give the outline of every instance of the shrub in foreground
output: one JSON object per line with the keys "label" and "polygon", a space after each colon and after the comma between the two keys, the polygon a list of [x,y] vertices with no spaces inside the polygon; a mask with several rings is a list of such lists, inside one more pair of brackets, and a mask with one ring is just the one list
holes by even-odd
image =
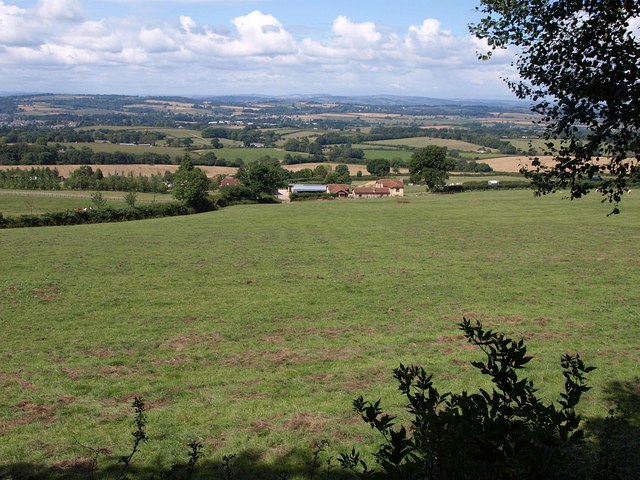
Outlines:
{"label": "shrub in foreground", "polygon": [[[537,390],[531,380],[518,378],[518,373],[531,359],[522,340],[515,341],[483,328],[480,322],[473,326],[466,318],[460,325],[467,339],[486,354],[486,362],[471,362],[482,374],[490,377],[493,387],[491,393],[481,388],[478,393],[440,393],[422,367],[401,365],[393,371],[400,390],[408,402],[406,407],[411,418],[411,427],[397,426],[392,415],[384,413],[379,400],[373,403],[359,397],[353,401],[354,409],[371,428],[379,432],[385,439],[373,456],[384,473],[382,478],[403,479],[499,479],[570,478],[575,468],[574,463],[583,438],[583,431],[579,429],[581,419],[574,409],[587,389],[585,374],[595,369],[585,365],[579,356],[564,355],[561,362],[565,384],[557,404],[545,404],[536,395]],[[341,455],[341,464],[366,475],[370,469],[354,448],[351,453]]]}

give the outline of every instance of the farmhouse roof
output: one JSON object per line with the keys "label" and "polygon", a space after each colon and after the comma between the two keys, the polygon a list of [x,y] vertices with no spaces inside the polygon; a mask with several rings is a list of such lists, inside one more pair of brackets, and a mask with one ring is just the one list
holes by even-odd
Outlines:
{"label": "farmhouse roof", "polygon": [[404,184],[403,179],[381,179],[377,180],[376,185],[380,185],[381,187],[392,188],[404,188]]}
{"label": "farmhouse roof", "polygon": [[327,184],[327,191],[331,194],[337,194],[341,192],[345,192],[349,194],[350,188],[349,184]]}
{"label": "farmhouse roof", "polygon": [[238,179],[234,177],[226,177],[220,182],[220,187],[231,186],[236,185],[240,183]]}
{"label": "farmhouse roof", "polygon": [[386,187],[356,187],[353,191],[356,195],[360,194],[361,195],[373,195],[371,194],[380,195],[390,195],[390,189]]}

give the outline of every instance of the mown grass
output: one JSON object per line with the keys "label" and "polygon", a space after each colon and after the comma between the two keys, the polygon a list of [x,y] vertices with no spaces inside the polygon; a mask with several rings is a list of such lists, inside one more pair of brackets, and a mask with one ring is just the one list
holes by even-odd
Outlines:
{"label": "mown grass", "polygon": [[86,143],[77,142],[75,143],[63,143],[64,146],[79,149],[86,146],[95,152],[114,153],[119,151],[120,152],[139,155],[146,153],[152,153],[162,155],[169,155],[173,158],[181,158],[186,151],[184,148],[177,147],[155,146],[131,145],[124,145],[98,142]]}
{"label": "mown grass", "polygon": [[332,452],[379,441],[351,412],[351,400],[358,395],[382,399],[386,409],[399,409],[401,403],[390,373],[399,362],[424,364],[441,389],[474,389],[479,377],[467,361],[480,356],[466,346],[455,325],[466,315],[514,336],[525,336],[534,359],[529,372],[547,398],[555,395],[562,383],[558,363],[563,351],[579,351],[588,363],[597,365],[582,411],[592,417],[605,416],[609,403],[605,388],[613,381],[637,383],[640,262],[637,253],[640,242],[640,199],[628,196],[620,216],[605,217],[609,210],[594,197],[570,203],[556,196],[534,200],[529,192],[474,192],[390,200],[314,202],[233,207],[206,214],[129,223],[3,231],[0,255],[0,325],[2,329],[0,419],[0,465],[20,462],[50,465],[88,454],[84,444],[116,455],[126,452],[129,442],[131,399],[140,394],[149,402],[149,442],[135,461],[140,465],[167,466],[184,455],[184,443],[200,437],[209,456],[256,450],[262,461],[273,462],[324,437],[332,442]]}
{"label": "mown grass", "polygon": [[369,145],[392,146],[400,146],[404,145],[417,148],[423,148],[430,145],[434,145],[464,151],[470,151],[474,152],[484,147],[483,146],[459,140],[428,137],[414,137],[412,138],[408,138],[376,141],[368,142]]}
{"label": "mown grass", "polygon": [[[58,212],[71,209],[95,207],[91,199],[91,191],[72,191],[68,190],[50,191],[6,190],[0,189],[0,213],[6,216],[26,214],[41,214],[49,212]],[[137,203],[145,203],[173,200],[172,196],[168,194],[141,193],[136,193]],[[119,206],[124,206],[126,192],[101,191],[107,203]]]}
{"label": "mown grass", "polygon": [[288,154],[293,155],[309,156],[305,153],[293,152],[288,152],[281,149],[273,148],[252,148],[240,147],[236,148],[230,147],[217,150],[214,150],[216,157],[230,161],[240,158],[246,163],[251,163],[263,157],[267,156],[281,160]]}

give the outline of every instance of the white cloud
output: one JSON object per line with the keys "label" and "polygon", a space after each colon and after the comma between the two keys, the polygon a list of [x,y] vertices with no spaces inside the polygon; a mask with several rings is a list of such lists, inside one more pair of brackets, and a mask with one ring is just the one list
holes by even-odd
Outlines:
{"label": "white cloud", "polygon": [[0,45],[17,46],[22,46],[37,45],[41,39],[43,29],[43,25],[26,10],[13,5],[8,5],[0,0]]}
{"label": "white cloud", "polygon": [[245,16],[236,17],[232,21],[238,32],[239,38],[230,45],[231,50],[236,54],[247,55],[257,55],[261,54],[274,55],[288,53],[294,53],[297,49],[296,42],[290,33],[286,31],[281,23],[273,15],[266,15],[261,12],[256,10]]}
{"label": "white cloud", "polygon": [[69,46],[101,52],[103,51],[115,53],[122,51],[123,47],[123,42],[126,38],[122,33],[112,25],[104,21],[88,21],[80,24],[59,36],[61,42]]}
{"label": "white cloud", "polygon": [[185,32],[190,33],[194,30],[196,29],[197,25],[195,21],[190,17],[186,16],[180,16],[180,23],[182,27]]}
{"label": "white cloud", "polygon": [[80,1],[78,0],[41,0],[38,2],[37,13],[43,20],[69,20],[78,21],[84,19],[84,10]]}
{"label": "white cloud", "polygon": [[[483,64],[477,61],[476,52],[486,47],[472,37],[455,35],[443,27],[437,19],[427,19],[404,30],[390,31],[371,22],[356,22],[343,15],[336,16],[330,29],[311,38],[302,33],[294,35],[273,15],[256,10],[228,20],[228,28],[206,25],[187,15],[181,15],[170,22],[146,18],[142,21],[132,18],[107,18],[85,19],[81,4],[74,0],[43,0],[30,10],[0,1],[0,65],[9,65],[15,74],[10,78],[0,78],[3,89],[10,89],[9,81],[23,82],[32,75],[34,86],[43,84],[42,69],[50,66],[57,73],[49,77],[63,85],[104,83],[111,93],[117,93],[120,85],[131,90],[137,84],[137,93],[150,92],[150,86],[166,90],[182,88],[184,93],[228,93],[240,91],[278,93],[319,90],[326,92],[335,89],[351,93],[383,93],[390,89],[412,94],[435,95],[441,87],[443,92],[472,81],[485,88],[503,72],[509,56],[505,53],[495,61]],[[167,77],[175,79],[175,71],[181,71],[180,81],[166,82]],[[209,91],[213,84],[227,91]],[[482,70],[482,75],[472,76],[472,70]]]}
{"label": "white cloud", "polygon": [[344,16],[338,16],[333,23],[332,29],[337,38],[338,43],[350,46],[370,45],[379,41],[382,35],[377,30],[375,24],[368,22],[359,23],[353,22]]}

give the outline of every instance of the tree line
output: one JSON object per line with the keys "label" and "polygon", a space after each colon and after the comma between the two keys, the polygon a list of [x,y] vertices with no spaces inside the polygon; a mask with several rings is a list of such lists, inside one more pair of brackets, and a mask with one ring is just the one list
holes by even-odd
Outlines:
{"label": "tree line", "polygon": [[48,190],[59,190],[63,188],[76,190],[127,191],[165,193],[173,180],[174,174],[170,172],[163,174],[154,174],[150,176],[136,175],[131,172],[114,173],[105,176],[99,168],[94,169],[87,165],[83,165],[71,172],[68,178],[63,180],[56,168],[42,167],[36,167],[28,169],[13,168],[0,171],[0,188],[15,189]]}
{"label": "tree line", "polygon": [[18,143],[37,143],[41,144],[54,143],[82,143],[107,142],[115,144],[122,143],[146,144],[155,145],[158,141],[166,139],[166,134],[158,131],[127,129],[119,129],[115,130],[103,128],[99,129],[78,129],[70,127],[56,128],[32,126],[18,128],[6,126],[0,126],[0,136],[5,143],[13,144]]}
{"label": "tree line", "polygon": [[142,154],[134,154],[117,151],[113,152],[95,152],[91,148],[84,146],[78,149],[71,146],[51,145],[44,143],[22,143],[8,144],[0,143],[0,165],[46,165],[103,164],[171,164],[175,163],[170,155],[153,152],[146,152]]}
{"label": "tree line", "polygon": [[242,142],[244,146],[248,147],[252,144],[260,143],[266,146],[274,146],[276,142],[281,136],[272,130],[265,130],[259,129],[254,125],[249,125],[241,129],[221,127],[208,127],[202,130],[201,134],[203,138],[220,139],[227,139]]}

